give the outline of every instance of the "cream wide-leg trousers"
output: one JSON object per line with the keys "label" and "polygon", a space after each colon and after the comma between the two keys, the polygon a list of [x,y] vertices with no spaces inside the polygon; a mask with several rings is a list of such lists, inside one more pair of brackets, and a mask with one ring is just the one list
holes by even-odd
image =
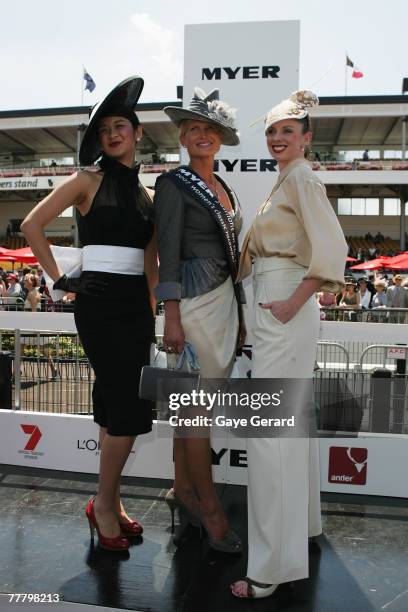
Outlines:
{"label": "cream wide-leg trousers", "polygon": [[[251,438],[247,440],[248,466],[248,565],[247,576],[256,581],[271,584],[283,583],[308,577],[308,537],[321,534],[320,489],[318,450],[318,439],[283,438]],[[289,258],[256,258],[254,268],[254,314],[252,378],[309,378],[313,376],[320,322],[319,310],[316,299],[313,295],[291,321],[286,324],[281,323],[267,310],[260,308],[258,304],[287,299],[303,279],[305,269]]]}

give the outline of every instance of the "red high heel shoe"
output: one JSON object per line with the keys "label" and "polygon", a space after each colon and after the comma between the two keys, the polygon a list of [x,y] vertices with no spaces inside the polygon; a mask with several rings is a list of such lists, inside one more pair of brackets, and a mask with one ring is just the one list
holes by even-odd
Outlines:
{"label": "red high heel shoe", "polygon": [[139,536],[143,534],[143,526],[136,520],[134,520],[129,522],[123,523],[119,521],[120,528],[123,535],[131,537],[135,537]]}
{"label": "red high heel shoe", "polygon": [[96,529],[98,536],[100,546],[104,549],[111,551],[126,551],[129,547],[129,542],[122,534],[116,537],[112,538],[105,537],[100,531],[95,515],[94,508],[94,504],[95,498],[93,497],[88,502],[85,509],[85,513],[88,519],[91,535],[92,543],[94,540],[94,530]]}

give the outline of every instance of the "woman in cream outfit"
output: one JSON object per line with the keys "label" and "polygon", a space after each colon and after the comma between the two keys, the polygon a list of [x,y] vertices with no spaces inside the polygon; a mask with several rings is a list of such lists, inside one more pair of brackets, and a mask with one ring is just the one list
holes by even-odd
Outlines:
{"label": "woman in cream outfit", "polygon": [[[244,241],[238,278],[242,279],[250,274],[253,260],[254,305],[253,352],[252,378],[312,378],[320,323],[319,310],[315,297],[317,290],[337,292],[344,282],[344,271],[347,247],[341,228],[326,195],[324,186],[311,169],[304,157],[304,149],[312,140],[308,108],[319,103],[313,92],[299,91],[273,108],[266,117],[265,130],[269,152],[278,161],[280,174],[270,196],[260,209]],[[259,598],[271,595],[280,583],[308,578],[308,536],[321,534],[319,465],[317,439],[283,438],[252,438],[247,440],[248,462],[248,543],[249,549],[247,577],[231,585],[233,594],[242,598]]]}

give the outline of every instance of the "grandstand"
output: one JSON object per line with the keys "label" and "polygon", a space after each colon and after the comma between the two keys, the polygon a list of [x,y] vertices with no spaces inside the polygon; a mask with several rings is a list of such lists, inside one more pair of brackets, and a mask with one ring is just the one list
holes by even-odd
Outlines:
{"label": "grandstand", "polygon": [[[408,163],[405,159],[404,123],[408,113],[408,98],[402,95],[391,96],[323,97],[319,107],[312,110],[314,139],[310,157],[313,168],[326,185],[329,198],[349,241],[352,253],[362,250],[377,249],[381,254],[392,253],[405,249],[405,207],[408,196]],[[24,246],[24,240],[19,230],[19,224],[36,202],[77,169],[77,153],[81,137],[88,120],[88,106],[28,110],[0,111],[0,237],[0,244],[14,248]],[[162,110],[167,104],[180,105],[181,101],[141,104],[138,113],[144,128],[144,135],[139,149],[138,160],[141,164],[140,178],[146,186],[153,186],[158,175],[177,164],[179,151],[177,130]],[[48,227],[48,236],[52,241],[69,243],[74,240],[75,222],[70,209]],[[382,243],[365,240],[365,234],[376,234],[380,231],[385,236]],[[246,210],[246,195],[239,193],[246,213],[250,217],[254,214],[254,210]]]}

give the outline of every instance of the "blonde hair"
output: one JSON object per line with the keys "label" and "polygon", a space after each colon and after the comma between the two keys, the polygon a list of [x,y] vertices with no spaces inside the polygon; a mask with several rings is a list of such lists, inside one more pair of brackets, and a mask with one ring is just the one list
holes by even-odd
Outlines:
{"label": "blonde hair", "polygon": [[34,288],[38,287],[39,285],[39,278],[36,274],[32,273],[28,273],[24,276],[24,280],[28,279],[33,287]]}
{"label": "blonde hair", "polygon": [[205,118],[201,119],[189,118],[191,119],[183,119],[179,125],[179,138],[185,136],[189,128],[189,123],[193,121],[198,121],[212,125],[214,129],[215,130],[221,134],[222,134],[222,130],[219,126],[214,123],[210,121],[207,121]]}
{"label": "blonde hair", "polygon": [[179,138],[184,137],[188,130],[188,123],[192,120],[188,119],[185,119],[180,123],[179,128]]}

